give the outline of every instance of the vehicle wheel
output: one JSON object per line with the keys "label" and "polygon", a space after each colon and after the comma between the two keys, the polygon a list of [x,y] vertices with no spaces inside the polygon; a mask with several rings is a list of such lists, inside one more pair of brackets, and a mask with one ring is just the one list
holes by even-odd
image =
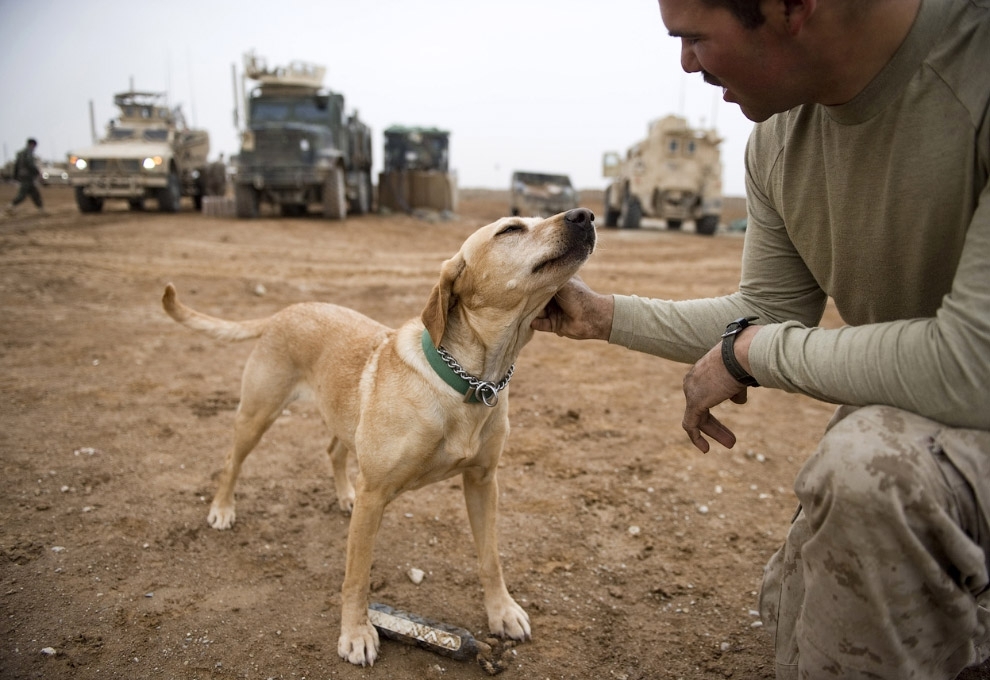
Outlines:
{"label": "vehicle wheel", "polygon": [[619,219],[619,228],[635,229],[640,228],[642,216],[642,208],[638,198],[631,195],[627,195],[623,203],[623,207]]}
{"label": "vehicle wheel", "polygon": [[604,227],[617,227],[620,211],[616,210],[611,207],[611,197],[612,185],[606,188],[604,195]]}
{"label": "vehicle wheel", "polygon": [[103,198],[87,196],[82,187],[77,187],[75,191],[76,202],[81,213],[90,213],[101,212],[103,205]]}
{"label": "vehicle wheel", "polygon": [[682,226],[682,220],[678,219],[666,219],[666,225],[668,230],[680,230]]}
{"label": "vehicle wheel", "polygon": [[180,208],[181,198],[181,184],[178,177],[175,173],[169,173],[167,186],[159,190],[157,195],[159,208],[160,212],[174,213],[178,212]]}
{"label": "vehicle wheel", "polygon": [[243,219],[254,219],[259,216],[260,200],[259,192],[252,186],[248,184],[238,184],[235,188],[235,208],[237,217]]}
{"label": "vehicle wheel", "polygon": [[128,199],[128,206],[131,211],[144,211],[144,198],[135,198],[133,199]]}
{"label": "vehicle wheel", "polygon": [[703,235],[712,235],[716,233],[719,221],[719,215],[704,215],[696,221],[696,233]]}
{"label": "vehicle wheel", "polygon": [[306,215],[306,206],[302,204],[280,204],[279,209],[281,217],[300,217]]}
{"label": "vehicle wheel", "polygon": [[370,210],[371,196],[371,183],[370,176],[363,172],[358,175],[357,192],[355,199],[350,207],[352,212],[359,215],[367,214]]}
{"label": "vehicle wheel", "polygon": [[324,183],[322,199],[323,215],[326,219],[337,220],[344,220],[346,216],[346,197],[344,177],[343,171],[339,168],[332,168]]}

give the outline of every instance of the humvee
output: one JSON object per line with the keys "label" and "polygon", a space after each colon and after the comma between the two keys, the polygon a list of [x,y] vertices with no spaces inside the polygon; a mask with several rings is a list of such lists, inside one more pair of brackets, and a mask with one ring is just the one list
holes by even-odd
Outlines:
{"label": "humvee", "polygon": [[721,167],[719,145],[721,140],[713,129],[691,129],[683,117],[669,115],[650,123],[647,138],[631,147],[623,160],[615,151],[603,155],[603,175],[611,180],[604,193],[604,224],[608,227],[639,228],[643,217],[663,218],[668,229],[680,229],[684,221],[694,220],[696,233],[710,235],[716,232],[722,214]]}
{"label": "humvee", "polygon": [[510,184],[510,213],[515,216],[541,216],[546,217],[578,207],[579,198],[568,175],[526,171],[516,171],[512,173]]}
{"label": "humvee", "polygon": [[208,131],[188,128],[180,107],[169,107],[165,93],[129,91],[115,94],[114,101],[119,110],[118,116],[107,124],[105,137],[93,146],[72,151],[68,155],[69,181],[74,188],[76,201],[80,211],[86,213],[99,212],[107,199],[125,199],[132,209],[143,209],[146,198],[156,200],[161,212],[178,212],[182,196],[191,196],[198,210],[201,206],[203,196],[207,194],[206,169],[210,143]]}
{"label": "humvee", "polygon": [[245,122],[234,177],[236,215],[242,218],[257,218],[262,201],[277,206],[283,216],[305,215],[310,204],[321,204],[323,217],[341,221],[348,213],[363,214],[370,210],[373,190],[371,179],[371,129],[359,120],[357,111],[345,117],[343,95],[324,89],[322,85],[325,66],[295,60],[286,66],[269,67],[265,60],[250,52],[244,56],[244,76],[259,83],[246,97]]}

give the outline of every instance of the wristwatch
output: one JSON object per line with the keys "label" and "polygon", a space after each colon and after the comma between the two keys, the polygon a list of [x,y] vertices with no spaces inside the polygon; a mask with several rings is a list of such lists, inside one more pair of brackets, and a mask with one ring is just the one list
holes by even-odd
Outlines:
{"label": "wristwatch", "polygon": [[735,380],[748,387],[758,387],[760,383],[743,368],[735,357],[734,344],[736,337],[742,330],[752,325],[752,322],[759,318],[755,316],[737,318],[728,324],[725,331],[722,335],[721,356],[725,367]]}

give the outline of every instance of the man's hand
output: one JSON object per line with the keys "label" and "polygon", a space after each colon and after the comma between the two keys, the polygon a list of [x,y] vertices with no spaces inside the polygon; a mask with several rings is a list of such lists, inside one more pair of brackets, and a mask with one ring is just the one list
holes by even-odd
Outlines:
{"label": "man's hand", "polygon": [[535,319],[531,322],[531,328],[538,331],[549,332],[573,339],[595,339],[608,340],[610,335],[614,308],[613,296],[599,294],[588,287],[579,276],[575,276],[562,287]]}
{"label": "man's hand", "polygon": [[[721,343],[712,349],[695,364],[684,377],[683,386],[686,402],[682,425],[692,443],[705,454],[710,450],[709,441],[702,435],[707,435],[727,448],[732,448],[736,442],[735,434],[710,413],[711,408],[728,400],[738,404],[745,404],[748,396],[747,387],[735,380],[725,367],[721,357]],[[745,369],[749,370],[748,347],[757,330],[756,326],[745,329],[737,336],[735,344],[736,356]]]}

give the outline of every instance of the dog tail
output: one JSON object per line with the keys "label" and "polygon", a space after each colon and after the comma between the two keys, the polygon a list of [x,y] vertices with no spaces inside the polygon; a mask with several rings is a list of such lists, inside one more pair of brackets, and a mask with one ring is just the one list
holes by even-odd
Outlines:
{"label": "dog tail", "polygon": [[268,319],[260,319],[244,321],[232,321],[214,317],[201,313],[186,306],[178,300],[176,290],[170,282],[166,286],[162,299],[162,304],[165,311],[172,319],[185,326],[220,340],[231,341],[239,341],[258,338],[262,334],[268,323]]}

